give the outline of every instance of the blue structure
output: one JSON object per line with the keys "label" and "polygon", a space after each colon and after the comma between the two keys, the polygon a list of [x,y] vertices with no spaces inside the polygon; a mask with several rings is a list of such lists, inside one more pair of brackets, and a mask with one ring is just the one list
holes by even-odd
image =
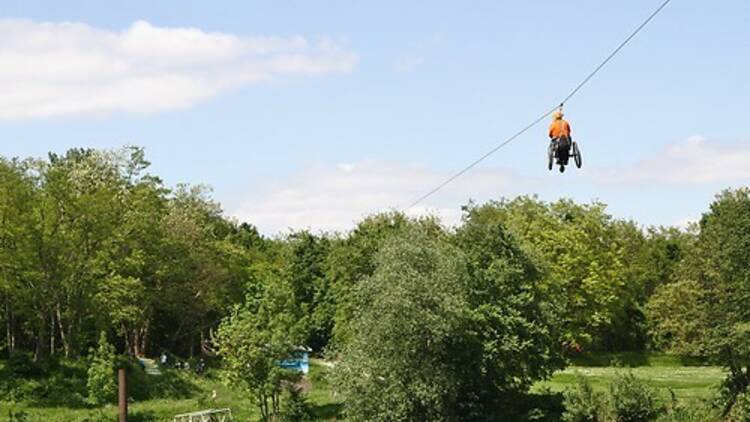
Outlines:
{"label": "blue structure", "polygon": [[298,372],[304,374],[309,374],[309,355],[310,349],[305,347],[300,347],[295,353],[296,356],[290,359],[286,360],[280,362],[280,366],[286,369]]}

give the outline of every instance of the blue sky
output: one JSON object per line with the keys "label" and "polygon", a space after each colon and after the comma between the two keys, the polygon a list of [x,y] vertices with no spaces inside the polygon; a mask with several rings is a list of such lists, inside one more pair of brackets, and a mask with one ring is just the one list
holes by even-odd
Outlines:
{"label": "blue sky", "polygon": [[[559,101],[662,1],[607,2],[599,1],[294,1],[130,2],[5,0],[0,29],[0,153],[5,156],[39,156],[73,147],[113,148],[126,144],[145,146],[153,171],[171,185],[181,182],[209,184],[229,215],[255,223],[267,234],[291,228],[345,229],[366,213],[405,205],[479,156]],[[549,200],[567,196],[582,202],[603,200],[615,216],[650,224],[680,224],[700,216],[719,189],[747,185],[750,180],[750,140],[746,103],[750,93],[750,1],[674,0],[637,38],[567,105],[566,112],[584,154],[584,170],[549,173],[544,164],[546,122],[521,137],[412,212],[435,212],[451,223],[457,220],[459,206],[471,198],[478,200],[532,193]]]}

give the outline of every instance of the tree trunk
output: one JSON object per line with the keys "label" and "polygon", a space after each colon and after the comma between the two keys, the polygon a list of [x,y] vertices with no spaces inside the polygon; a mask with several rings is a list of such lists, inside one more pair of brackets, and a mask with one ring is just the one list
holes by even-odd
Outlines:
{"label": "tree trunk", "polygon": [[49,344],[48,334],[47,329],[47,322],[45,317],[39,324],[38,322],[38,328],[36,334],[36,340],[34,356],[34,359],[37,363],[47,357],[49,352],[47,348]]}
{"label": "tree trunk", "polygon": [[274,416],[278,414],[280,410],[279,401],[279,395],[277,392],[273,392],[275,393],[272,393],[272,402]]}
{"label": "tree trunk", "polygon": [[56,338],[55,331],[55,317],[54,313],[50,313],[50,353],[51,355],[55,355],[56,350],[55,339]]}
{"label": "tree trunk", "polygon": [[66,327],[63,321],[61,307],[59,301],[56,305],[56,309],[57,321],[64,352],[65,358],[70,357],[70,341],[68,336],[68,332],[66,331]]}
{"label": "tree trunk", "polygon": [[9,356],[15,352],[15,339],[14,316],[10,304],[6,301],[5,305],[6,321],[6,344]]}
{"label": "tree trunk", "polygon": [[267,397],[264,393],[258,393],[258,398],[261,415],[263,421],[267,421],[269,418],[268,404]]}
{"label": "tree trunk", "polygon": [[123,330],[124,335],[123,335],[125,343],[125,349],[126,353],[130,355],[134,355],[133,341],[132,343],[131,339],[135,337],[135,334],[133,330],[129,330],[125,327]]}
{"label": "tree trunk", "polygon": [[148,339],[150,332],[150,320],[147,318],[142,329],[141,339],[139,347],[141,355],[145,357],[147,350]]}

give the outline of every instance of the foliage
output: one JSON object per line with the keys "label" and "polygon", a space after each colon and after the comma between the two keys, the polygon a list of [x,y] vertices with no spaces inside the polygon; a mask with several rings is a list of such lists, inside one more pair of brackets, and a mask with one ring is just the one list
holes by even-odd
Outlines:
{"label": "foliage", "polygon": [[647,422],[656,418],[662,410],[657,398],[657,392],[642,380],[638,378],[631,372],[619,373],[610,384],[608,402],[609,408],[613,422]]}
{"label": "foliage", "polygon": [[329,343],[332,334],[335,310],[335,303],[325,272],[325,267],[330,248],[330,238],[314,235],[304,231],[291,234],[286,240],[287,247],[283,256],[287,263],[284,268],[292,288],[296,305],[301,308],[301,312],[309,316],[310,321],[309,333],[304,343],[318,353]]}
{"label": "foliage", "polygon": [[750,268],[747,264],[750,260],[750,188],[722,192],[711,205],[710,210],[702,216],[699,226],[699,232],[690,253],[683,262],[677,274],[679,282],[665,286],[654,295],[649,306],[657,339],[663,340],[675,350],[708,356],[729,370],[722,391],[725,399],[724,414],[731,410],[737,398],[747,390],[750,383],[750,307],[746,306],[750,298]]}
{"label": "foliage", "polygon": [[700,339],[707,332],[705,301],[703,300],[704,290],[698,282],[691,280],[679,280],[658,287],[647,303],[646,312],[651,323],[650,331],[653,345],[660,349],[689,356],[703,356],[707,354]]}
{"label": "foliage", "polygon": [[[336,369],[336,383],[346,398],[346,410],[350,420],[482,420],[493,417],[500,404],[525,391],[533,380],[545,377],[561,364],[556,340],[533,285],[535,269],[508,236],[504,236],[499,227],[473,227],[462,234],[457,246],[445,235],[415,221],[411,226],[387,239],[376,255],[374,274],[359,281],[354,292],[357,312],[350,326],[353,335],[342,350],[340,363]],[[462,252],[458,245],[466,247],[467,253]]]}
{"label": "foliage", "polygon": [[588,379],[578,374],[575,386],[571,389],[565,391],[564,395],[563,404],[565,410],[562,417],[563,422],[598,422],[603,420],[603,413],[605,404],[603,395],[594,391]]}
{"label": "foliage", "polygon": [[266,283],[260,297],[249,297],[245,304],[237,306],[229,317],[220,326],[217,341],[219,354],[223,359],[229,382],[245,389],[254,397],[264,420],[280,412],[280,397],[284,383],[294,381],[297,375],[282,368],[279,363],[293,357],[306,337],[307,331],[307,323],[295,301],[294,291],[290,282],[283,277],[283,273],[272,268],[266,271]]}
{"label": "foliage", "polygon": [[360,281],[356,287],[355,296],[357,312],[351,326],[353,336],[342,351],[342,361],[337,365],[336,382],[346,399],[346,412],[351,421],[392,421],[452,420],[456,418],[461,378],[458,368],[461,363],[452,356],[468,331],[468,316],[465,312],[468,306],[466,265],[458,249],[416,228],[400,235],[395,235],[386,242],[377,256],[373,275]]}
{"label": "foliage", "polygon": [[[336,238],[331,244],[330,251],[326,259],[326,277],[330,286],[331,293],[335,306],[332,344],[328,345],[333,351],[340,345],[344,344],[351,338],[350,324],[357,310],[355,291],[359,282],[374,273],[376,266],[375,256],[390,237],[403,231],[412,223],[403,213],[393,212],[371,215],[358,223],[354,229],[344,238]],[[432,218],[421,218],[416,223],[428,230],[435,232],[442,232],[440,225]]]}
{"label": "foliage", "polygon": [[[338,385],[349,399],[348,410],[354,418],[456,419],[473,420],[499,418],[517,411],[531,418],[548,418],[547,412],[513,409],[533,382],[547,378],[564,364],[563,355],[579,361],[595,350],[624,351],[651,348],[714,361],[728,370],[722,390],[723,414],[740,419],[750,379],[750,188],[721,192],[698,224],[687,230],[645,227],[610,216],[603,203],[577,204],[567,199],[549,203],[530,196],[466,205],[461,226],[447,230],[433,217],[414,219],[396,211],[365,217],[351,232],[326,235],[301,231],[271,239],[261,235],[255,227],[226,218],[206,187],[181,185],[169,188],[149,172],[143,149],[130,147],[113,150],[74,149],[42,159],[0,159],[0,347],[10,359],[0,370],[0,395],[44,405],[109,402],[115,362],[128,368],[134,399],[190,397],[195,387],[184,374],[165,370],[165,376],[149,379],[131,358],[168,352],[182,357],[218,353],[231,381],[250,392],[266,418],[280,412],[283,386],[295,377],[278,366],[302,345],[341,361]],[[632,395],[632,408],[648,407],[625,376],[611,394]],[[583,390],[569,397],[571,413],[587,415]],[[690,418],[694,409],[673,407],[661,418]],[[102,344],[101,332],[110,336],[111,344]]]}
{"label": "foliage", "polygon": [[[154,344],[184,353],[203,345],[211,322],[226,314],[231,306],[242,299],[242,289],[247,280],[247,259],[263,260],[266,254],[255,252],[262,242],[243,244],[243,233],[250,230],[249,226],[239,227],[222,216],[218,205],[211,201],[205,188],[180,186],[173,190],[166,189],[159,179],[146,173],[149,164],[140,148],[125,148],[112,151],[73,149],[63,155],[51,154],[47,160],[0,160],[0,255],[0,301],[5,327],[5,344],[10,354],[18,349],[32,351],[36,360],[60,353],[73,359],[95,343],[99,331],[115,332],[118,337],[115,343],[131,355],[143,355],[158,348]],[[198,332],[185,332],[208,326]]]}
{"label": "foliage", "polygon": [[8,412],[8,417],[7,421],[10,422],[27,422],[28,420],[28,415],[26,412],[22,410],[16,411],[13,409],[9,409]]}
{"label": "foliage", "polygon": [[91,353],[91,360],[88,372],[87,384],[88,394],[88,400],[91,404],[100,405],[114,402],[117,394],[117,384],[115,372],[115,363],[116,359],[114,347],[108,342],[106,333],[102,332],[99,341],[97,349]]}
{"label": "foliage", "polygon": [[649,241],[633,223],[613,220],[605,211],[604,204],[578,205],[569,200],[547,203],[531,197],[520,197],[513,200],[491,201],[482,205],[469,204],[465,208],[464,224],[471,222],[480,225],[502,224],[518,241],[540,272],[539,288],[550,300],[550,310],[554,312],[558,328],[569,351],[575,351],[585,348],[618,350],[643,347],[645,340],[645,328],[640,307],[647,300],[648,287],[657,283],[656,276],[644,270],[650,256],[644,252],[644,245]]}
{"label": "foliage", "polygon": [[657,422],[717,422],[721,420],[719,413],[716,408],[706,401],[689,402],[685,403],[678,402],[672,391],[672,404],[668,410],[657,418]]}
{"label": "foliage", "polygon": [[498,404],[526,391],[533,381],[546,378],[564,365],[560,348],[560,333],[555,323],[551,299],[539,285],[541,281],[539,271],[500,222],[477,221],[469,216],[456,234],[454,240],[467,258],[470,331],[463,336],[464,340],[455,358],[467,366],[463,370],[466,384],[462,387],[461,400],[464,414],[484,415],[488,404]]}
{"label": "foliage", "polygon": [[750,394],[747,392],[743,392],[738,395],[735,399],[730,411],[727,415],[727,422],[750,422]]}
{"label": "foliage", "polygon": [[281,410],[279,417],[282,422],[309,422],[313,418],[311,409],[304,392],[294,385],[290,384],[285,389]]}

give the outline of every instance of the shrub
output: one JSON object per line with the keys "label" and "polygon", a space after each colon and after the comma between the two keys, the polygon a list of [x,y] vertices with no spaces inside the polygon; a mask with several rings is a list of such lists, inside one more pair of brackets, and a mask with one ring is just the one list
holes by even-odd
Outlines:
{"label": "shrub", "polygon": [[739,394],[736,399],[727,416],[727,422],[750,422],[750,393],[746,392]]}
{"label": "shrub", "polygon": [[88,400],[91,404],[100,405],[113,402],[117,393],[117,384],[115,378],[115,349],[107,340],[106,333],[102,332],[99,341],[97,349],[91,351],[91,363],[88,372],[87,384],[88,394]]}
{"label": "shrub", "polygon": [[34,361],[31,354],[20,352],[14,352],[9,358],[7,362],[7,370],[10,376],[17,378],[22,378],[37,377],[42,375],[43,371],[40,365]]}
{"label": "shrub", "polygon": [[610,385],[609,392],[609,410],[612,419],[616,422],[646,422],[655,419],[662,411],[657,399],[657,392],[651,387],[643,381],[635,376],[631,371],[626,373],[618,373]]}
{"label": "shrub", "polygon": [[657,420],[657,422],[706,422],[719,421],[720,419],[716,411],[716,410],[702,404],[693,404],[691,405],[681,405],[660,416]]}
{"label": "shrub", "polygon": [[284,396],[284,399],[280,415],[280,420],[283,422],[306,422],[312,420],[312,413],[305,394],[299,388],[291,384],[287,386]]}
{"label": "shrub", "polygon": [[12,407],[8,409],[8,417],[7,421],[10,422],[26,422],[30,419],[28,419],[28,415],[25,411],[21,410],[17,410]]}
{"label": "shrub", "polygon": [[602,419],[602,413],[604,401],[602,394],[594,392],[592,387],[588,379],[579,374],[574,387],[566,391],[563,396],[563,405],[565,409],[562,419],[565,422],[600,422]]}

